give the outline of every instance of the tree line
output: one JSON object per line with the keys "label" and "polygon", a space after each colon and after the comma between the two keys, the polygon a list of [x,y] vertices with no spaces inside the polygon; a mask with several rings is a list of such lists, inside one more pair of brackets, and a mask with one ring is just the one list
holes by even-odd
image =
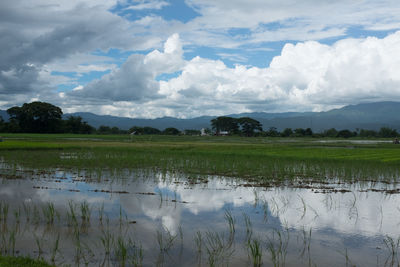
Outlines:
{"label": "tree line", "polygon": [[[8,122],[4,121],[0,115],[0,132],[19,133],[62,133],[85,134],[124,134],[147,135],[200,135],[201,131],[194,129],[189,129],[182,131],[173,127],[168,127],[162,131],[156,128],[145,126],[147,127],[134,126],[128,130],[119,129],[118,127],[100,126],[97,129],[86,122],[79,116],[70,116],[66,119],[62,119],[63,112],[60,108],[49,103],[36,101],[31,103],[25,103],[20,107],[16,106],[8,109],[7,112],[10,117]],[[399,136],[397,130],[386,127],[382,127],[379,131],[362,129],[356,129],[356,131],[346,130],[337,130],[332,128],[319,133],[314,133],[311,128],[299,128],[293,129],[289,128],[279,131],[275,127],[271,127],[264,131],[261,123],[255,119],[247,117],[235,118],[224,116],[220,116],[210,121],[211,129],[207,128],[202,132],[209,135],[236,135],[249,137],[254,136],[283,137],[338,137],[342,138],[359,137],[371,137],[394,138]]]}
{"label": "tree line", "polygon": [[8,109],[7,112],[10,117],[8,122],[4,121],[2,117],[0,117],[0,132],[19,133],[70,133],[89,134],[94,132],[95,128],[91,126],[80,117],[78,116],[71,116],[64,120],[62,118],[62,109],[49,103],[36,101],[31,103],[25,103],[20,107],[16,106]]}
{"label": "tree line", "polygon": [[[70,116],[66,119],[62,119],[63,112],[60,108],[49,103],[36,101],[31,103],[24,103],[21,107],[17,106],[12,107],[7,110],[9,116],[9,120],[7,123],[0,115],[0,132],[7,133],[61,133],[84,134],[128,134],[134,132],[138,134],[154,134],[177,135],[182,134],[178,129],[170,127],[162,131],[158,129],[150,127],[139,127],[135,126],[128,130],[119,129],[118,127],[111,127],[103,125],[99,126],[97,129],[90,125],[79,116]],[[200,131],[196,130],[185,130],[183,133],[194,135],[200,134]]]}
{"label": "tree line", "polygon": [[287,128],[279,132],[276,127],[271,127],[267,130],[264,131],[260,122],[254,119],[246,117],[236,118],[222,116],[211,120],[211,125],[216,135],[221,135],[221,133],[229,135],[256,136],[281,137],[337,137],[341,138],[360,137],[372,137],[393,138],[399,136],[398,130],[387,127],[383,127],[378,131],[373,130],[357,129],[353,131],[347,129],[339,130],[333,128],[317,133],[313,132],[311,128],[305,128],[307,129],[299,128],[294,129],[290,128]]}

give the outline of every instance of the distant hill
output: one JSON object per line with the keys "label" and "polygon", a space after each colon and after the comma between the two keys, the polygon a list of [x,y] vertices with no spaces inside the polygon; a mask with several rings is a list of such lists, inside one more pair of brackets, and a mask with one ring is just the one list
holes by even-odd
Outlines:
{"label": "distant hill", "polygon": [[166,117],[154,119],[136,119],[123,117],[119,117],[106,115],[97,115],[92,113],[78,112],[79,113],[65,114],[62,116],[66,119],[69,116],[81,116],[83,120],[87,122],[91,125],[97,128],[102,125],[113,127],[115,126],[121,129],[125,129],[126,130],[134,126],[148,126],[156,128],[162,130],[169,127],[173,127],[177,128],[181,130],[188,129],[200,129],[210,126],[210,120],[215,117],[210,116],[206,116],[189,119],[181,119],[169,117]]}
{"label": "distant hill", "polygon": [[339,109],[335,109],[325,112],[316,112],[298,113],[290,117],[277,117],[270,119],[265,119],[265,117],[253,117],[259,120],[263,125],[264,129],[271,127],[275,127],[281,130],[285,128],[312,128],[313,131],[319,132],[331,128],[336,128],[337,130],[346,129],[352,130],[361,129],[368,129],[377,130],[383,127],[388,127],[400,130],[400,102],[376,102],[374,103],[351,105]]}
{"label": "distant hill", "polygon": [[[261,112],[234,114],[230,114],[225,116],[238,117],[250,117],[260,121],[262,123],[264,130],[274,127],[281,131],[286,128],[312,128],[313,131],[318,132],[331,128],[336,128],[337,130],[346,129],[354,130],[357,128],[378,130],[382,127],[389,127],[395,129],[400,130],[400,102],[376,102],[374,103],[351,105],[345,107],[324,112],[305,112],[267,113]],[[97,128],[101,125],[116,127],[127,130],[133,126],[149,126],[162,130],[168,127],[174,127],[181,130],[188,129],[198,129],[210,127],[210,120],[217,116],[205,116],[188,119],[182,119],[167,117],[152,119],[141,119],[111,116],[107,115],[98,115],[86,112],[77,112],[79,113],[63,114],[64,118],[71,116],[80,116],[91,125]],[[4,111],[0,110],[0,114],[4,119],[8,119],[8,114]]]}
{"label": "distant hill", "polygon": [[0,115],[4,120],[8,121],[9,117],[8,113],[4,110],[0,110]]}

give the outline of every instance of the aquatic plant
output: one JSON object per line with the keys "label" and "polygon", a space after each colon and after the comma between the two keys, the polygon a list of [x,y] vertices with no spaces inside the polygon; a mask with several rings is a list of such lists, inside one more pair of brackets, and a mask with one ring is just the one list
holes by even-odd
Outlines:
{"label": "aquatic plant", "polygon": [[162,231],[158,231],[157,229],[156,235],[157,243],[158,243],[160,252],[165,253],[167,253],[171,248],[172,247],[177,236],[178,235],[174,235],[167,229],[166,228],[165,235]]}
{"label": "aquatic plant", "polygon": [[235,218],[233,216],[231,211],[229,210],[225,210],[224,217],[225,219],[228,223],[229,228],[230,238],[233,239],[235,234]]}
{"label": "aquatic plant", "polygon": [[270,254],[272,263],[273,263],[274,267],[285,266],[287,251],[288,246],[289,242],[289,232],[287,228],[283,232],[276,229],[272,232],[272,237],[267,237],[268,241],[267,244],[267,248]]}
{"label": "aquatic plant", "polygon": [[50,260],[53,265],[55,265],[55,260],[57,253],[60,253],[59,243],[60,239],[60,233],[57,233],[57,235],[54,243],[52,249],[51,253]]}
{"label": "aquatic plant", "polygon": [[252,264],[254,267],[258,267],[262,265],[262,248],[261,243],[259,239],[252,239],[249,243],[248,247],[249,257],[251,260]]}
{"label": "aquatic plant", "polygon": [[386,236],[383,240],[383,242],[385,246],[389,253],[389,254],[385,262],[385,266],[399,266],[400,263],[398,258],[398,254],[400,247],[400,237],[396,239],[393,238],[389,236]]}
{"label": "aquatic plant", "polygon": [[195,244],[196,248],[196,254],[197,260],[199,264],[200,265],[201,265],[202,253],[203,239],[202,235],[200,231],[197,231],[194,237]]}
{"label": "aquatic plant", "polygon": [[226,239],[223,234],[207,231],[205,234],[205,246],[208,257],[207,260],[208,265],[211,266],[228,265],[229,260],[234,251],[232,247],[233,244],[231,238]]}
{"label": "aquatic plant", "polygon": [[53,225],[54,223],[55,218],[59,216],[55,209],[54,204],[50,202],[49,202],[45,205],[47,206],[42,207],[42,210],[43,216],[45,219],[47,225]]}
{"label": "aquatic plant", "polygon": [[253,234],[252,224],[249,216],[245,213],[243,213],[244,220],[246,228],[246,244],[249,245]]}

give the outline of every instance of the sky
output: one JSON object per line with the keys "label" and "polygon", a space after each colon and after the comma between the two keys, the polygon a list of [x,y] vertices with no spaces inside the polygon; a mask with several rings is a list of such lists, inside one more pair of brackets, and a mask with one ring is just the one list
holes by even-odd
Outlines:
{"label": "sky", "polygon": [[35,101],[45,101],[61,107],[64,113],[83,112],[137,118],[154,118],[168,116],[182,118],[190,118],[206,115],[222,115],[246,112],[324,111],[352,104],[382,101],[400,101],[400,0],[130,0],[1,0],[0,5],[0,110]]}

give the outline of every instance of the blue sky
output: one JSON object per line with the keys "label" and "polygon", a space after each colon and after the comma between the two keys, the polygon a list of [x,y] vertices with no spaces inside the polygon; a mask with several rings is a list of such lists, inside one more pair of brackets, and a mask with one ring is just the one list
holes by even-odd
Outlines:
{"label": "blue sky", "polygon": [[49,102],[61,107],[65,113],[81,111],[120,116],[150,118],[169,116],[184,118],[206,115],[220,115],[242,112],[255,112],[320,111],[357,103],[390,100],[400,101],[400,18],[400,3],[396,0],[368,0],[352,1],[308,0],[304,1],[234,0],[72,0],[49,1],[5,0],[0,3],[3,14],[0,23],[1,38],[0,67],[0,109],[38,100]]}

